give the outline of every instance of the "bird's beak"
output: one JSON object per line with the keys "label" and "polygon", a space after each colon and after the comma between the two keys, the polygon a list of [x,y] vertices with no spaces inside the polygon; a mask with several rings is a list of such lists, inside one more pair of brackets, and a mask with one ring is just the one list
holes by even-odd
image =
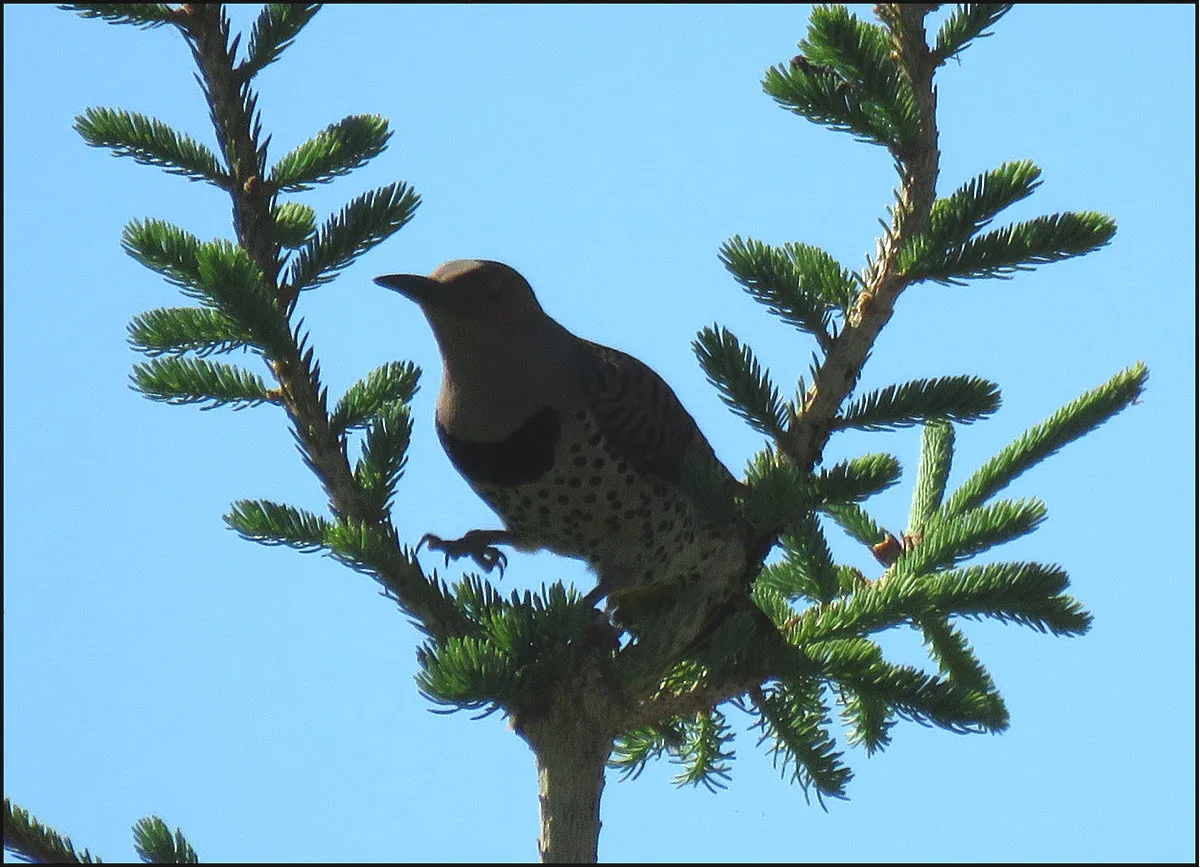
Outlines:
{"label": "bird's beak", "polygon": [[446,286],[440,282],[426,276],[411,274],[395,274],[376,277],[373,281],[378,285],[396,291],[420,305],[432,304],[436,306],[441,306],[445,304]]}

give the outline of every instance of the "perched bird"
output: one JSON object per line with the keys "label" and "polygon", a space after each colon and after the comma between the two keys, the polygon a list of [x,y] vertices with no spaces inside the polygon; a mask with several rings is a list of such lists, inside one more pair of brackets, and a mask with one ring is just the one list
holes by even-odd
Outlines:
{"label": "perched bird", "polygon": [[706,574],[741,575],[759,550],[732,505],[739,486],[666,382],[648,366],[626,353],[579,338],[546,314],[525,278],[509,266],[495,261],[457,260],[443,264],[429,276],[402,274],[377,277],[375,282],[418,303],[432,328],[445,366],[434,419],[439,440],[454,466],[503,521],[505,530],[475,530],[456,541],[427,536],[430,546],[452,557],[471,556],[487,570],[506,561],[494,546],[504,544],[528,551],[543,549],[586,561],[598,575],[598,586],[589,600],[608,594],[611,605],[633,590],[653,586],[664,588]]}

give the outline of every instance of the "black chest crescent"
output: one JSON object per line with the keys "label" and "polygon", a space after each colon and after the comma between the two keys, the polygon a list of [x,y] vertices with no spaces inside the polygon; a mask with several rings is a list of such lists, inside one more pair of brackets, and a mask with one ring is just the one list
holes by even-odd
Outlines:
{"label": "black chest crescent", "polygon": [[544,407],[525,421],[507,438],[494,442],[476,442],[460,439],[448,433],[440,423],[434,422],[439,440],[454,466],[471,482],[504,486],[525,484],[538,480],[553,467],[557,445],[561,437],[561,424],[558,413],[554,408]]}

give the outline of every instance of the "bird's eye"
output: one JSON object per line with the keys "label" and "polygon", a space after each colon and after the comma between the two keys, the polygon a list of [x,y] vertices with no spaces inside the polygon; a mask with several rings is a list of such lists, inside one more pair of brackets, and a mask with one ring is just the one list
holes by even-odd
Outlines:
{"label": "bird's eye", "polygon": [[498,277],[486,281],[484,288],[486,296],[490,299],[495,299],[500,297],[503,287],[503,281]]}

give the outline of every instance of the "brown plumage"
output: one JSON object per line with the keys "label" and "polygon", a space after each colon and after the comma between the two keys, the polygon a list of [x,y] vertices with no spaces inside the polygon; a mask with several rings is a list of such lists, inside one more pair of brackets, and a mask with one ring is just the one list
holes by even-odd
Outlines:
{"label": "brown plumage", "polygon": [[487,569],[505,560],[493,546],[506,543],[523,550],[543,549],[585,560],[599,575],[599,593],[618,595],[634,588],[675,583],[712,570],[727,576],[745,571],[751,546],[746,528],[735,519],[732,505],[737,483],[665,381],[644,363],[622,352],[576,337],[544,312],[524,277],[498,261],[460,260],[442,265],[429,276],[389,275],[375,280],[419,303],[433,330],[445,365],[434,417],[438,436],[453,465],[503,520],[505,531],[473,531],[453,542],[430,536],[431,546],[455,557],[469,555]]}

